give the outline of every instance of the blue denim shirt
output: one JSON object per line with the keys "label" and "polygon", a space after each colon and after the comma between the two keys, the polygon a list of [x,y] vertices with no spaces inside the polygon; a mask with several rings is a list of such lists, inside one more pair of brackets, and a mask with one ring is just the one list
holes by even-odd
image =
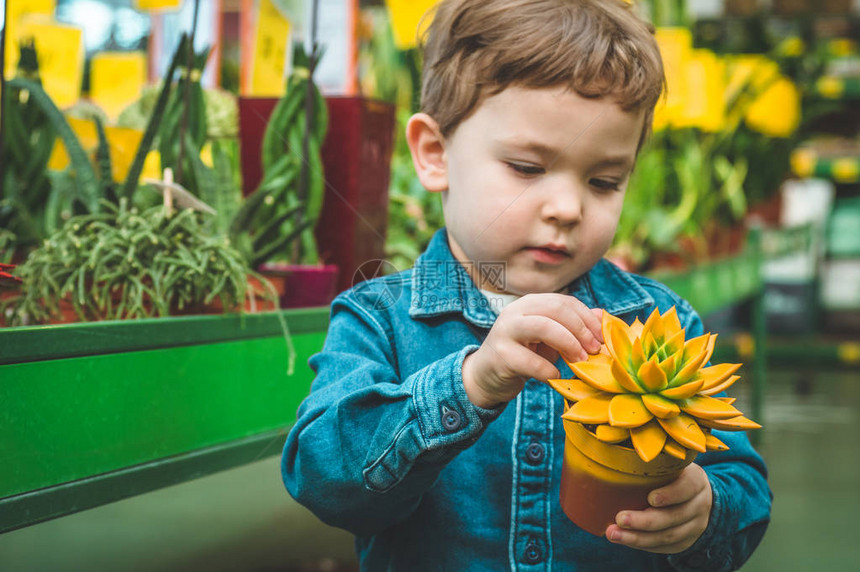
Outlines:
{"label": "blue denim shirt", "polygon": [[[291,495],[327,523],[354,532],[362,570],[443,571],[563,571],[730,570],[740,567],[760,541],[769,520],[771,497],[764,464],[743,433],[716,432],[731,450],[700,455],[696,462],[705,468],[713,488],[713,506],[708,527],[696,543],[683,553],[667,556],[630,549],[582,531],[565,516],[558,502],[564,437],[561,420],[562,398],[545,384],[532,378],[514,401],[492,410],[476,407],[468,400],[461,378],[463,358],[479,347],[497,315],[451,253],[444,230],[439,231],[412,270],[366,282],[344,293],[333,302],[330,326],[323,351],[309,360],[317,376],[285,444],[281,474]],[[689,304],[653,280],[626,273],[605,260],[573,283],[569,292],[590,307],[601,308],[629,322],[645,318],[656,306],[663,312],[674,304],[689,337],[702,334],[702,323]],[[557,364],[564,377],[572,374],[561,359]]]}

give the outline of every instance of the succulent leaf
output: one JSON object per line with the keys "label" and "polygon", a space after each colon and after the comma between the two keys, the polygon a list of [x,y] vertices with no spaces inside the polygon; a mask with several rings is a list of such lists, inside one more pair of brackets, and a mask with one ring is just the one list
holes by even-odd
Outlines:
{"label": "succulent leaf", "polygon": [[661,340],[665,337],[665,333],[662,320],[658,309],[655,309],[649,316],[643,326],[642,333],[643,336],[649,334],[655,339],[659,339]]}
{"label": "succulent leaf", "polygon": [[630,437],[630,430],[620,427],[615,427],[607,424],[597,425],[595,432],[596,437],[601,441],[609,443],[616,443],[621,442]]}
{"label": "succulent leaf", "polygon": [[627,330],[628,326],[619,318],[618,318],[604,311],[602,329],[605,342],[609,348],[611,354],[626,368],[629,364],[632,341],[627,334]]}
{"label": "succulent leaf", "polygon": [[696,377],[705,380],[701,390],[707,390],[718,385],[727,379],[741,367],[741,364],[736,364],[726,363],[724,364],[719,364],[703,368],[699,371]]}
{"label": "succulent leaf", "polygon": [[676,307],[672,306],[666,313],[662,315],[663,326],[665,334],[665,337],[670,338],[674,337],[678,333],[683,331],[683,330],[678,317]]}
{"label": "succulent leaf", "polygon": [[658,394],[643,394],[642,399],[643,403],[649,411],[657,417],[662,418],[667,418],[675,416],[680,413],[680,408],[677,403]]}
{"label": "succulent leaf", "polygon": [[700,395],[695,395],[691,397],[677,402],[682,411],[696,417],[704,419],[727,419],[741,415],[743,414],[731,405],[717,399],[711,397]]}
{"label": "succulent leaf", "polygon": [[653,418],[653,414],[646,408],[639,395],[626,393],[615,395],[612,399],[609,405],[608,412],[608,420],[611,425],[617,427],[628,427],[626,428],[638,427]]}
{"label": "succulent leaf", "polygon": [[604,393],[600,393],[577,402],[570,407],[561,417],[587,424],[594,424],[607,423],[609,420],[609,408],[613,395]]}
{"label": "succulent leaf", "polygon": [[663,451],[668,454],[672,456],[682,460],[686,458],[686,448],[679,444],[674,439],[668,438],[664,446]]}
{"label": "succulent leaf", "polygon": [[546,381],[552,388],[566,399],[570,401],[577,402],[592,396],[596,395],[600,392],[579,379],[551,379]]}
{"label": "succulent leaf", "polygon": [[648,392],[657,392],[667,387],[667,378],[665,373],[660,367],[657,360],[657,356],[654,356],[640,367],[637,373],[637,376],[641,386]]}
{"label": "succulent leaf", "polygon": [[706,395],[714,395],[721,392],[725,390],[736,382],[741,376],[733,375],[723,382],[717,385],[706,390],[700,390],[699,394]]}
{"label": "succulent leaf", "polygon": [[657,422],[652,420],[641,426],[630,429],[630,435],[633,446],[639,456],[643,461],[648,462],[654,459],[663,449],[667,438],[667,434]]}
{"label": "succulent leaf", "polygon": [[723,419],[700,419],[699,422],[702,426],[715,429],[730,431],[738,431],[756,429],[760,428],[761,425],[743,416],[733,417],[735,418]]}
{"label": "succulent leaf", "polygon": [[667,380],[672,380],[674,377],[676,371],[677,359],[676,355],[671,355],[663,359],[659,364],[660,368],[665,373]]}
{"label": "succulent leaf", "polygon": [[684,338],[685,332],[683,329],[674,334],[673,336],[667,339],[664,345],[667,355],[677,355],[676,360],[681,363],[683,360]]}
{"label": "succulent leaf", "polygon": [[573,372],[584,382],[597,390],[617,394],[626,392],[625,388],[616,380],[611,371],[611,362],[607,361],[589,360],[570,365]]}
{"label": "succulent leaf", "polygon": [[675,387],[670,387],[659,392],[660,395],[673,400],[682,399],[692,396],[699,392],[704,382],[700,379],[696,381],[695,379],[682,385]]}
{"label": "succulent leaf", "polygon": [[716,437],[709,433],[706,433],[706,449],[709,451],[724,451],[730,448],[724,443]]}
{"label": "succulent leaf", "polygon": [[611,371],[620,385],[624,387],[628,392],[635,393],[644,393],[644,389],[636,382],[630,374],[617,360],[613,360],[611,367]]}
{"label": "succulent leaf", "polygon": [[660,424],[669,436],[670,436],[683,446],[687,448],[702,452],[706,452],[704,433],[695,419],[684,413],[682,413],[677,416],[665,419],[656,418]]}

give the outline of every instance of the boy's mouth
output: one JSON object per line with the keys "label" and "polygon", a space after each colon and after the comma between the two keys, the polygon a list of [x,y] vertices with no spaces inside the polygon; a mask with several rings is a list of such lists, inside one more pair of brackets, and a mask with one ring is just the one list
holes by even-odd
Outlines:
{"label": "boy's mouth", "polygon": [[538,247],[529,247],[525,250],[530,253],[535,260],[539,262],[551,264],[557,264],[570,258],[571,254],[567,250],[565,246],[553,244],[548,244]]}

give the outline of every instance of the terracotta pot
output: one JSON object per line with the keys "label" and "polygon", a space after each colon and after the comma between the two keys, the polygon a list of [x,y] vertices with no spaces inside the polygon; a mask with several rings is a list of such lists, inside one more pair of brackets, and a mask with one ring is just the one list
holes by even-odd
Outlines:
{"label": "terracotta pot", "polygon": [[264,264],[257,270],[274,285],[280,296],[281,308],[290,308],[327,306],[334,298],[337,293],[338,267],[334,265],[313,266],[307,265],[273,264]]}
{"label": "terracotta pot", "polygon": [[641,460],[632,448],[600,441],[580,423],[563,420],[566,436],[561,481],[560,497],[563,510],[570,520],[589,533],[602,537],[609,525],[615,522],[616,514],[622,510],[641,510],[648,507],[647,497],[650,492],[676,479],[682,470],[695,459],[697,453],[689,450],[684,461],[663,453],[648,463]]}

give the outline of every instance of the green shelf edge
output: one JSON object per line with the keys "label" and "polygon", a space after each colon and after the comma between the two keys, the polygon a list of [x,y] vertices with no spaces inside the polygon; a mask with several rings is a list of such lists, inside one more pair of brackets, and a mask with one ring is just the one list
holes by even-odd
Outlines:
{"label": "green shelf edge", "polygon": [[0,445],[5,463],[0,466],[0,532],[33,524],[278,454],[299,403],[307,394],[313,376],[306,359],[321,349],[328,325],[329,307],[283,310],[296,353],[295,373],[288,375],[284,330],[278,313],[197,316],[0,329],[0,400],[8,404],[0,411]]}
{"label": "green shelf edge", "polygon": [[0,499],[0,534],[56,518],[205,476],[223,470],[257,461],[280,453],[288,431],[284,428],[219,445],[54,486]]}
{"label": "green shelf edge", "polygon": [[[154,349],[283,335],[282,323],[275,312],[237,314],[185,316],[122,321],[110,321],[10,328],[0,328],[0,365],[55,359]],[[328,328],[329,307],[281,310],[291,334],[295,335]]]}

